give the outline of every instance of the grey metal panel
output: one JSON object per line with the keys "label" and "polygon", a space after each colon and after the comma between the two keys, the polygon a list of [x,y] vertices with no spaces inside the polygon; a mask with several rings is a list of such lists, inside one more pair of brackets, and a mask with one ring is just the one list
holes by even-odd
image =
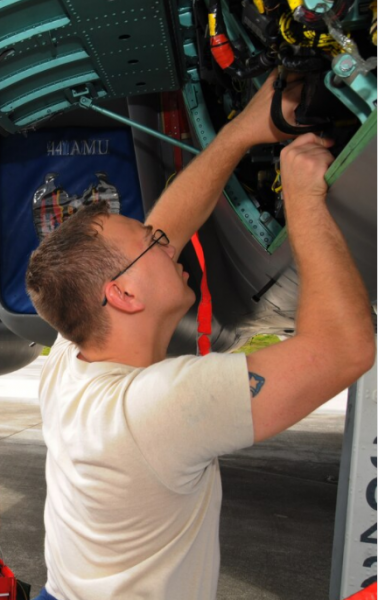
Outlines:
{"label": "grey metal panel", "polygon": [[330,210],[344,235],[366,285],[372,302],[376,302],[377,294],[377,253],[376,249],[377,239],[377,139],[375,138],[365,148],[348,168],[344,172],[331,187],[328,198]]}
{"label": "grey metal panel", "polygon": [[289,245],[286,241],[273,255],[269,254],[253,237],[241,221],[223,194],[214,212],[213,216],[223,248],[230,261],[237,269],[249,288],[250,299],[255,295],[272,280],[277,280],[290,264],[292,259]]}
{"label": "grey metal panel", "polygon": [[32,342],[35,342],[44,346],[51,346],[56,339],[57,333],[51,326],[37,315],[20,315],[9,311],[0,304],[0,320],[5,324],[7,328],[18,336]]}
{"label": "grey metal panel", "polygon": [[[294,327],[294,320],[297,303],[297,293],[298,279],[289,244],[288,239],[271,255],[256,243],[239,219],[224,196],[222,196],[214,213],[213,217],[223,250],[232,268],[232,275],[237,289],[245,303],[250,306],[249,322],[254,326],[260,326],[262,331],[270,331]],[[329,192],[327,201],[332,214],[342,231],[367,287],[371,301],[376,302],[377,271],[376,252],[377,195],[376,186],[376,141],[372,141],[360,154],[332,186]],[[260,296],[259,306],[254,301],[255,295]]]}
{"label": "grey metal panel", "polygon": [[[142,193],[143,206],[145,214],[149,212],[156,201],[164,189],[166,180],[164,176],[165,165],[163,161],[161,144],[159,140],[143,132],[136,129],[132,129],[133,139],[140,184]],[[160,97],[155,95],[147,95],[142,97],[128,99],[128,109],[130,118],[154,130],[159,131],[159,117],[161,109],[160,102]]]}
{"label": "grey metal panel", "polygon": [[330,595],[330,600],[340,600],[348,597],[376,580],[377,568],[377,507],[376,488],[377,484],[376,473],[377,460],[376,456],[377,430],[377,363],[374,368],[361,378],[350,390],[348,400],[348,408],[341,464],[337,504]]}
{"label": "grey metal panel", "polygon": [[0,376],[19,369],[29,364],[39,356],[43,347],[36,344],[31,344],[26,340],[19,337],[5,327],[4,323],[0,323]]}

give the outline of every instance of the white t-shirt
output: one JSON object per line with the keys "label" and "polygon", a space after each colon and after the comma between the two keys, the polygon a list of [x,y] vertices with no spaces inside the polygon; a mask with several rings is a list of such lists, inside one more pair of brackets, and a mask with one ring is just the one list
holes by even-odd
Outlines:
{"label": "white t-shirt", "polygon": [[45,552],[48,571],[47,591],[59,600],[209,600],[215,599],[219,570],[219,519],[222,493],[217,456],[252,445],[253,433],[248,374],[245,356],[212,354],[202,358],[187,356],[166,360],[147,368],[136,368],[109,362],[86,363],[77,358],[78,347],[59,337],[42,372],[40,394],[44,436],[48,451],[46,464],[47,496],[45,510]]}

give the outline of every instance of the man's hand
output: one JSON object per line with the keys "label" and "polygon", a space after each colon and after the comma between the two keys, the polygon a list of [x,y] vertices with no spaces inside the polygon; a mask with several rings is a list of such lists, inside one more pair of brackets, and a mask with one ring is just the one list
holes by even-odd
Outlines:
{"label": "man's hand", "polygon": [[[274,71],[264,85],[241,114],[223,128],[210,146],[195,159],[173,182],[163,194],[161,198],[147,218],[147,223],[166,232],[176,250],[176,258],[190,238],[207,219],[213,210],[224,187],[236,166],[251,146],[258,144],[276,142],[289,137],[275,129],[270,119],[270,110],[273,93],[273,83],[278,74]],[[299,101],[301,85],[297,82],[288,85],[287,94],[283,102],[285,117],[288,121]]]}
{"label": "man's hand", "polygon": [[299,137],[281,152],[281,172],[289,237],[300,279],[298,308],[296,316],[296,335],[291,339],[247,357],[255,440],[260,441],[276,434],[297,422],[325,402],[349,386],[374,365],[375,343],[368,295],[340,230],[331,216],[325,201],[327,189],[324,174],[334,159],[328,150],[333,141],[320,138],[311,133]]}
{"label": "man's hand", "polygon": [[299,137],[292,143],[282,150],[281,155],[281,178],[286,208],[294,208],[304,202],[309,202],[313,199],[325,199],[328,188],[324,177],[327,170],[334,160],[334,158],[328,149],[335,143],[329,139],[319,137],[314,134],[310,133]]}
{"label": "man's hand", "polygon": [[[277,79],[278,73],[275,69],[269,76],[264,84],[240,115],[234,120],[235,126],[237,123],[247,138],[247,146],[250,139],[249,145],[268,143],[274,143],[287,140],[290,136],[278,130],[274,125],[270,115],[272,100],[274,92],[273,83]],[[295,124],[295,116],[294,112],[299,103],[302,89],[302,79],[296,74],[292,74],[288,79],[288,83],[283,95],[282,107],[283,115],[288,122],[293,125]]]}

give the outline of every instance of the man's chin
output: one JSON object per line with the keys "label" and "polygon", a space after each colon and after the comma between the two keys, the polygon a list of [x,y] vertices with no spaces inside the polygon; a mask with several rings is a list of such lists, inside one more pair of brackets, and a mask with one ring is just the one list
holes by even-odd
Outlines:
{"label": "man's chin", "polygon": [[189,295],[188,293],[188,304],[186,310],[186,312],[195,304],[196,300],[196,296],[194,291],[190,288],[189,287],[190,293]]}
{"label": "man's chin", "polygon": [[196,296],[194,292],[191,288],[188,288],[188,292],[185,298],[182,303],[181,307],[181,311],[180,320],[185,317],[190,310],[194,305],[196,301]]}

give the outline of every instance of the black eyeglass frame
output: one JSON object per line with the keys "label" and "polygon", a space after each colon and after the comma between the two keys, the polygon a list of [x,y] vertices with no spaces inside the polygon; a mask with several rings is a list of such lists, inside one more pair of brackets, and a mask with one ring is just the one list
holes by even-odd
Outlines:
{"label": "black eyeglass frame", "polygon": [[[131,267],[143,256],[156,244],[159,244],[165,246],[167,246],[171,243],[168,237],[162,230],[158,229],[153,233],[152,238],[153,242],[135,259],[124,269],[118,273],[109,281],[114,281],[123,274]],[[107,302],[106,295],[102,302],[102,307],[106,306]],[[157,234],[159,237],[155,238]],[[160,240],[164,239],[164,241]]]}

